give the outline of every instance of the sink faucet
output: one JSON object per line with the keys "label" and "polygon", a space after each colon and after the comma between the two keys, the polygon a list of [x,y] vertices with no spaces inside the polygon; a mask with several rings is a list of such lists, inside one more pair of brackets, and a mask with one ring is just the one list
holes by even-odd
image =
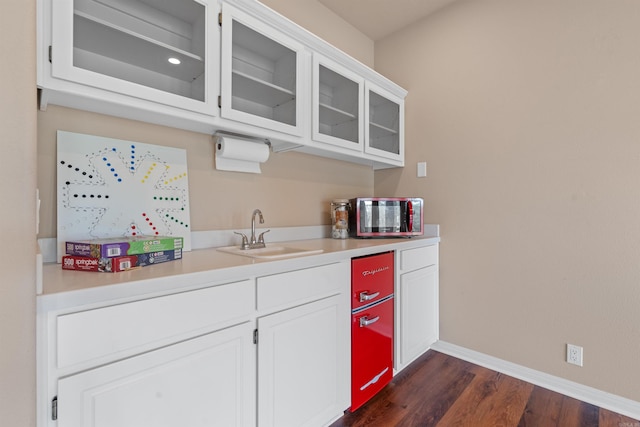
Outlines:
{"label": "sink faucet", "polygon": [[248,249],[264,248],[266,246],[264,240],[264,234],[271,230],[267,230],[261,233],[256,239],[255,226],[256,215],[259,216],[259,221],[261,224],[264,223],[263,213],[259,209],[255,209],[252,214],[251,229],[251,235],[250,239],[247,239],[247,236],[242,233],[234,232],[236,234],[242,236],[242,240],[241,249],[245,250]]}
{"label": "sink faucet", "polygon": [[[263,213],[259,210],[261,209],[255,209],[252,214],[251,230],[251,234],[250,245],[252,246],[257,244],[255,232],[255,223],[256,215],[260,215],[259,216],[260,225],[264,223]],[[262,242],[262,246],[260,247],[264,247],[264,242]]]}

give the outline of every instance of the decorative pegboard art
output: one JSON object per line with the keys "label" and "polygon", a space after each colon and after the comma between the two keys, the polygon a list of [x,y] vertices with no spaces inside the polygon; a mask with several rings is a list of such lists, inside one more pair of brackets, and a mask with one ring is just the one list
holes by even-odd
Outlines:
{"label": "decorative pegboard art", "polygon": [[71,240],[133,236],[180,236],[184,238],[184,251],[191,250],[189,201],[186,150],[62,131],[57,132],[57,224],[58,262],[64,253],[64,241]]}

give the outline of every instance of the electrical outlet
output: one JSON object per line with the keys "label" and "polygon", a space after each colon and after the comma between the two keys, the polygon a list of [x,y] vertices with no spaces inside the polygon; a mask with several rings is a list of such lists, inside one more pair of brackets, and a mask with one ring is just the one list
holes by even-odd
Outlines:
{"label": "electrical outlet", "polygon": [[571,364],[583,367],[583,348],[579,346],[571,344],[567,344],[567,350],[566,361]]}

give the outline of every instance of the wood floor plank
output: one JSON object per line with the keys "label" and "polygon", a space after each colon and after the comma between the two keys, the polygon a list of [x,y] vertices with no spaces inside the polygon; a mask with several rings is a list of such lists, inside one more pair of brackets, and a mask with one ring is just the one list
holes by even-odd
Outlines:
{"label": "wood floor plank", "polygon": [[[429,379],[429,387],[428,391],[421,390],[417,389],[413,394],[413,402],[409,402],[412,408],[397,425],[397,427],[410,427],[418,425],[426,427],[435,426],[447,412],[475,377],[475,374],[470,371],[474,369],[474,366],[466,362],[460,363],[455,363],[451,360],[447,360],[442,366],[441,370],[437,376]],[[421,379],[416,378],[418,385]]]}
{"label": "wood floor plank", "polygon": [[441,353],[429,351],[396,376],[390,384],[354,413],[347,413],[330,427],[449,427],[453,426],[480,427],[640,427],[640,421],[632,419],[592,405]]}
{"label": "wood floor plank", "polygon": [[564,395],[562,398],[562,404],[558,426],[567,427],[598,427],[598,408],[595,406]]}
{"label": "wood floor plank", "polygon": [[521,417],[530,395],[533,389],[533,385],[500,373],[480,368],[475,377],[459,398],[440,421],[438,426],[516,426]]}
{"label": "wood floor plank", "polygon": [[556,392],[536,386],[535,386],[519,422],[518,427],[556,426],[558,425],[562,403],[562,395]]}
{"label": "wood floor plank", "polygon": [[435,352],[429,352],[394,378],[393,382],[386,387],[366,404],[354,413],[348,413],[331,427],[341,427],[417,425],[412,423],[417,413],[424,414],[426,419],[421,421],[423,426],[434,425],[472,379],[474,375],[468,371],[475,366],[470,363]]}
{"label": "wood floor plank", "polygon": [[640,421],[636,420],[608,410],[600,408],[599,413],[599,427],[640,427]]}

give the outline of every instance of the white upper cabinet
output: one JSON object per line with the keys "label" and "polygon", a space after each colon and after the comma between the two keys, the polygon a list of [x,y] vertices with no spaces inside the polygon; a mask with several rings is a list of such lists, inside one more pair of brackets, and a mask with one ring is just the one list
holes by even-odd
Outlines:
{"label": "white upper cabinet", "polygon": [[365,130],[365,152],[374,155],[384,157],[389,159],[403,162],[404,156],[404,100],[383,89],[367,81],[365,99],[365,103],[367,122]]}
{"label": "white upper cabinet", "polygon": [[204,133],[228,132],[269,140],[274,151],[293,150],[372,166],[376,169],[404,166],[404,99],[407,91],[256,0],[37,0],[38,56],[37,80],[41,111],[53,104]]}
{"label": "white upper cabinet", "polygon": [[313,63],[312,138],[317,141],[332,144],[349,149],[359,151],[363,150],[364,131],[363,124],[364,78],[319,54],[314,54]]}
{"label": "white upper cabinet", "polygon": [[301,81],[304,77],[304,46],[285,34],[279,32],[269,25],[226,3],[222,4],[221,83],[221,117],[289,134],[301,136],[303,132],[302,119],[302,104],[304,100]]}
{"label": "white upper cabinet", "polygon": [[[50,58],[40,58],[39,84],[46,89],[44,99],[58,104],[74,106],[81,103],[78,98],[93,100],[88,109],[119,115],[114,107],[104,108],[104,102],[129,107],[145,108],[140,102],[151,101],[156,105],[155,109],[159,111],[163,108],[166,115],[175,115],[175,108],[210,115],[215,114],[217,64],[216,55],[217,28],[215,24],[216,12],[207,0],[187,0],[183,1],[161,0],[44,0],[41,11],[51,19],[43,21],[41,44],[41,54]],[[50,21],[50,41],[46,29]]]}
{"label": "white upper cabinet", "polygon": [[312,133],[313,147],[318,147],[334,154],[338,158],[372,164],[375,169],[390,167],[404,166],[404,98],[406,92],[376,73],[344,55],[334,54],[335,61],[314,51],[313,60],[312,113]]}

